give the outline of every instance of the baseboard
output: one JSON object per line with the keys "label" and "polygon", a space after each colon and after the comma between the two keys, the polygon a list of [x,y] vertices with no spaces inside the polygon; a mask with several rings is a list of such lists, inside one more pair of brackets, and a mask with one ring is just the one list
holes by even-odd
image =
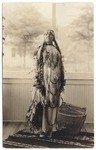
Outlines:
{"label": "baseboard", "polygon": [[[3,120],[3,122],[15,122],[13,123],[18,122],[16,123],[21,122],[27,123],[25,122],[27,121],[22,120]],[[94,122],[92,121],[89,121],[85,122],[85,124],[94,124]]]}
{"label": "baseboard", "polygon": [[3,122],[13,122],[15,123],[18,122],[16,123],[21,122],[25,122],[23,123],[27,122],[23,120],[3,120]]}

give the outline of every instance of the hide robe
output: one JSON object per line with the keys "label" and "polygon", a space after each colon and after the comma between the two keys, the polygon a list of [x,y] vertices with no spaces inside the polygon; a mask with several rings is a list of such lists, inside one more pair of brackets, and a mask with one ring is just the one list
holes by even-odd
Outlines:
{"label": "hide robe", "polygon": [[[59,50],[53,45],[46,45],[46,44],[39,48],[37,55],[37,72],[35,84],[34,83],[35,90],[33,90],[35,94],[33,94],[34,96],[32,103],[29,108],[29,109],[27,113],[27,118],[31,124],[32,123],[34,126],[41,127],[43,131],[43,132],[54,131],[56,131],[57,125],[57,118],[58,108],[60,104],[60,94],[65,84],[64,76],[64,72],[61,54]],[[34,104],[34,108],[33,106]]]}

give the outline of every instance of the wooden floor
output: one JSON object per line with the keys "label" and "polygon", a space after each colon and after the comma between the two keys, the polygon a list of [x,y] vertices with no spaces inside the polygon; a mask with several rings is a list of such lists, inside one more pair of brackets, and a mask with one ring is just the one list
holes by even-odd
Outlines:
{"label": "wooden floor", "polygon": [[[3,140],[8,138],[8,136],[13,134],[20,130],[24,129],[25,127],[25,123],[23,122],[24,123],[20,122],[4,122],[3,125]],[[94,125],[91,123],[88,123],[84,124],[84,125],[82,129],[82,131],[93,133],[94,133]]]}

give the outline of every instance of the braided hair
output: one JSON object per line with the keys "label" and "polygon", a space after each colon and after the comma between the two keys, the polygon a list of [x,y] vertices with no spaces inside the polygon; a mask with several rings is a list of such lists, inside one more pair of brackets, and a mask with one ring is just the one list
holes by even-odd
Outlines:
{"label": "braided hair", "polygon": [[45,41],[42,45],[40,53],[40,56],[38,60],[37,61],[37,69],[38,67],[37,71],[36,80],[36,84],[34,84],[35,87],[39,89],[42,95],[45,96],[45,92],[46,94],[45,89],[43,78],[43,72],[44,74],[43,68],[44,64],[43,63],[43,54],[45,47],[46,49],[46,45]]}

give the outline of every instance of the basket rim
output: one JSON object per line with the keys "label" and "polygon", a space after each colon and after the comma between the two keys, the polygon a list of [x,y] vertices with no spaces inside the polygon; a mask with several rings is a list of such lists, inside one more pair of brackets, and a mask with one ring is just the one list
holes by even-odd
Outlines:
{"label": "basket rim", "polygon": [[75,118],[79,117],[83,117],[87,116],[87,112],[84,113],[86,114],[76,115],[71,115],[64,113],[58,112],[58,114],[60,114],[64,116],[67,116]]}

